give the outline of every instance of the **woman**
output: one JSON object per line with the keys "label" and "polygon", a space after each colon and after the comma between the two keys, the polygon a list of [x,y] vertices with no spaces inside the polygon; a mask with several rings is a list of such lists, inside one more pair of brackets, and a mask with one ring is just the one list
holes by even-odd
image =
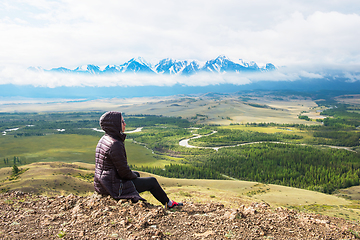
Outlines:
{"label": "woman", "polygon": [[164,205],[170,208],[183,205],[182,203],[178,203],[169,199],[167,195],[158,183],[157,179],[153,177],[141,178],[139,173],[131,170],[128,165],[124,143],[126,136],[124,133],[126,124],[120,112],[111,111],[102,115],[100,119],[100,126],[105,131],[105,135],[100,139],[97,145],[95,158],[96,162],[95,170],[94,183],[95,191],[104,196],[109,195],[117,200],[122,199],[131,199],[134,203],[140,200],[147,201],[138,194],[145,191],[150,191],[155,198]]}

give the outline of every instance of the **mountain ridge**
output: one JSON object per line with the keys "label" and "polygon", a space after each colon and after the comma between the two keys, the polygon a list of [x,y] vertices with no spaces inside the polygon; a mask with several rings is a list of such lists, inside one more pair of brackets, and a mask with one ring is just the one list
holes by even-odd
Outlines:
{"label": "mountain ridge", "polygon": [[268,63],[264,66],[260,67],[253,61],[249,62],[245,62],[240,58],[238,62],[231,60],[225,56],[221,55],[216,58],[207,61],[202,66],[198,60],[178,60],[170,58],[166,58],[153,65],[149,63],[144,59],[140,57],[131,59],[123,64],[117,65],[108,65],[102,68],[99,66],[91,64],[80,66],[72,70],[68,68],[62,67],[53,68],[49,70],[43,69],[40,67],[35,68],[31,67],[28,69],[40,71],[66,73],[89,74],[113,74],[117,73],[154,74],[182,75],[187,76],[203,72],[207,72],[221,74],[230,73],[253,72],[268,72],[278,69],[272,63]]}

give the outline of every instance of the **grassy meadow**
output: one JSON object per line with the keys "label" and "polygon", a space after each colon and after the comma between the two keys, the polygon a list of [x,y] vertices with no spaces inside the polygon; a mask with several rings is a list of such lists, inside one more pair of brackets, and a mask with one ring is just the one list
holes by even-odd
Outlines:
{"label": "grassy meadow", "polygon": [[[91,163],[94,163],[94,150],[97,144],[98,138],[94,136],[80,135],[70,134],[72,135],[59,135],[51,134],[53,135],[39,136],[32,136],[20,138],[15,138],[12,136],[0,136],[1,152],[2,158],[8,158],[10,163],[13,161],[13,157],[16,156],[20,158],[22,162],[27,163],[43,161],[41,162],[54,161],[71,162],[75,161]],[[3,160],[0,161],[0,166],[4,166]]]}
{"label": "grassy meadow", "polygon": [[[0,138],[1,152],[2,158],[0,162],[0,167],[13,166],[13,156],[19,157],[23,164],[38,162],[79,162],[95,164],[95,150],[99,137],[86,135],[66,134],[62,135],[56,134],[41,136],[35,136],[19,138],[15,138],[12,136],[1,136]],[[151,150],[130,140],[126,140],[125,143],[127,151],[128,159],[129,164],[135,165],[156,166],[163,166],[170,163],[176,162],[179,159],[170,157],[165,157],[161,159],[155,158]],[[9,164],[4,164],[3,158],[9,159]]]}

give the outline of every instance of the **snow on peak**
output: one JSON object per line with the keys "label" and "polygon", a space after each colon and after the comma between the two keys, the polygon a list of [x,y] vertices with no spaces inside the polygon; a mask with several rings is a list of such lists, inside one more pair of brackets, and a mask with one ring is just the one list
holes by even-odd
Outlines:
{"label": "snow on peak", "polygon": [[224,55],[220,55],[216,58],[218,59],[225,60],[225,59],[230,60]]}
{"label": "snow on peak", "polygon": [[152,65],[148,63],[145,59],[141,57],[136,57],[138,58],[133,58],[133,60],[143,65],[151,67],[150,66]]}
{"label": "snow on peak", "polygon": [[88,65],[83,65],[79,67],[78,70],[81,71],[87,71],[88,69]]}
{"label": "snow on peak", "polygon": [[245,63],[243,59],[239,59],[240,63],[239,61],[239,64],[244,67],[249,67],[249,65],[246,61]]}

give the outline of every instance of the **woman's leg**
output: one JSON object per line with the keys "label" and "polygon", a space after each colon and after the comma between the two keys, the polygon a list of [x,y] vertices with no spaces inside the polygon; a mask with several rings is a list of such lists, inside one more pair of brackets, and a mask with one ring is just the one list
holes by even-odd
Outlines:
{"label": "woman's leg", "polygon": [[132,180],[135,186],[137,191],[140,193],[146,191],[150,191],[153,196],[160,202],[164,205],[168,203],[169,201],[169,199],[167,195],[162,188],[158,182],[156,178],[152,177],[148,177],[144,178],[139,177],[137,178]]}

